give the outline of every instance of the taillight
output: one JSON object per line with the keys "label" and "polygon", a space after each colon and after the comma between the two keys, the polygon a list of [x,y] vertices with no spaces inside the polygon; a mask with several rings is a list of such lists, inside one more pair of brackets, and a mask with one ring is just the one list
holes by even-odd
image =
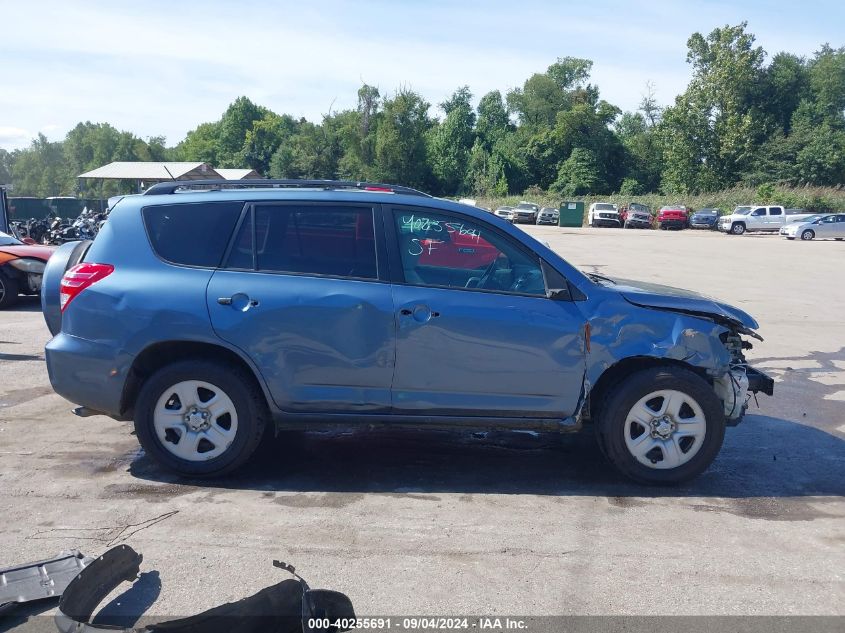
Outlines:
{"label": "taillight", "polygon": [[67,270],[62,279],[60,285],[60,308],[63,312],[71,300],[84,290],[113,272],[114,266],[109,264],[89,263],[81,263]]}

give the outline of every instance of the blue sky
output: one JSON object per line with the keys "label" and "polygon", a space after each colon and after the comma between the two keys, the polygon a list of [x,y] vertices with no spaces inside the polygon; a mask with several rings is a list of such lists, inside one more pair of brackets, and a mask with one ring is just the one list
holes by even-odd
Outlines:
{"label": "blue sky", "polygon": [[649,0],[559,2],[535,0],[442,1],[274,2],[206,0],[202,2],[135,1],[0,0],[0,148],[24,147],[38,131],[57,141],[80,120],[107,122],[142,136],[163,135],[174,145],[201,122],[215,120],[235,97],[243,94],[277,112],[319,120],[323,113],[353,106],[362,80],[379,87],[383,96],[404,85],[419,91],[434,105],[466,83],[477,98],[493,88],[505,92],[564,55],[593,59],[592,79],[605,99],[624,109],[635,109],[649,80],[663,106],[687,85],[686,41],[691,33],[745,20],[769,55],[782,50],[810,56],[825,41],[836,47],[845,45],[845,3],[830,0],[729,2]]}

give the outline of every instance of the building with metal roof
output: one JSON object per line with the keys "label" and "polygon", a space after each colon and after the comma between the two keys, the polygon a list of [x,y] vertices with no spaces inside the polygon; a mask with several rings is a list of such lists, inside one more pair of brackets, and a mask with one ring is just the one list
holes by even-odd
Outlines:
{"label": "building with metal roof", "polygon": [[133,180],[151,182],[178,180],[196,180],[223,177],[206,162],[171,162],[117,161],[79,175],[78,178]]}
{"label": "building with metal roof", "polygon": [[223,178],[227,180],[236,180],[262,178],[255,170],[249,169],[215,168],[215,171]]}

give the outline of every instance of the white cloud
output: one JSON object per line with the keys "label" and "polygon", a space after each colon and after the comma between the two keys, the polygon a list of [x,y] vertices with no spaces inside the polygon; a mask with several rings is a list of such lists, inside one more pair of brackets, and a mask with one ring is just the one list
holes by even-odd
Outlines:
{"label": "white cloud", "polygon": [[13,149],[29,143],[31,136],[29,132],[23,128],[4,126],[0,126],[0,147]]}

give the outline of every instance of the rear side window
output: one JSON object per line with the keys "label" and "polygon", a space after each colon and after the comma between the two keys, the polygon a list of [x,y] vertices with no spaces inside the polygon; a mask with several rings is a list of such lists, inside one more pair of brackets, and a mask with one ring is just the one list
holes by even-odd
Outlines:
{"label": "rear side window", "polygon": [[240,228],[227,263],[227,268],[252,269],[260,271],[320,275],[366,279],[377,279],[376,251],[372,209],[367,207],[308,205],[259,205],[255,206]]}
{"label": "rear side window", "polygon": [[783,212],[781,207],[772,207],[769,212],[770,216],[777,216],[782,215]]}
{"label": "rear side window", "polygon": [[144,208],[142,212],[145,225],[152,247],[158,256],[169,262],[184,265],[204,267],[216,267],[220,265],[225,250],[243,207],[244,202],[209,202],[150,206]]}

